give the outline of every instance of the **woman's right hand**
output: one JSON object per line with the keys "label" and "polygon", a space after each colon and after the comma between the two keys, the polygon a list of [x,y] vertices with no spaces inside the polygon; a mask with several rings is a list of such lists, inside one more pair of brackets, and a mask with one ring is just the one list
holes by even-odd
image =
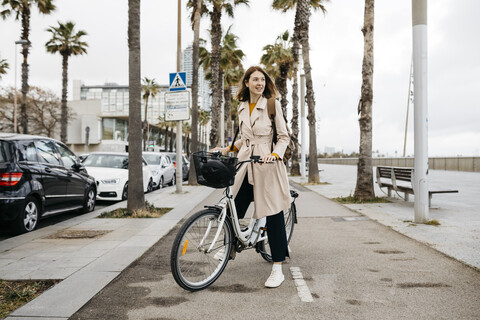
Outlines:
{"label": "woman's right hand", "polygon": [[216,147],[210,150],[211,153],[217,152],[221,152],[223,154],[221,155],[225,155],[229,152],[229,148],[227,147],[223,148],[219,147]]}

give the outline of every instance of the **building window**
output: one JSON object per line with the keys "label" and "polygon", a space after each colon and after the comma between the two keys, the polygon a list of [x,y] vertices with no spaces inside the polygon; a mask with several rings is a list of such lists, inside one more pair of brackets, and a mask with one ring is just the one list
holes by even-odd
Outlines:
{"label": "building window", "polygon": [[114,119],[107,118],[103,118],[102,123],[103,130],[102,131],[102,139],[105,140],[113,140],[114,138],[114,126],[115,124]]}

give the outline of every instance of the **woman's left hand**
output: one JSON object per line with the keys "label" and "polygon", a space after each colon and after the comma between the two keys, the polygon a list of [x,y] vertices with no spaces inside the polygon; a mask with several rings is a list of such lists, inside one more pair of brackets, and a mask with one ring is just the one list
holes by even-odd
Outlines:
{"label": "woman's left hand", "polygon": [[275,156],[270,154],[271,155],[267,155],[263,157],[262,158],[261,160],[265,163],[270,163],[276,160],[276,157]]}

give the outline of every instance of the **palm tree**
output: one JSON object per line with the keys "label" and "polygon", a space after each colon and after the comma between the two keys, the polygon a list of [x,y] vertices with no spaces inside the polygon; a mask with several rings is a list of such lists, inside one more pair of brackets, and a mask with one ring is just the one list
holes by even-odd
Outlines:
{"label": "palm tree", "polygon": [[40,13],[45,14],[49,14],[56,9],[53,3],[53,0],[2,0],[2,6],[7,8],[0,12],[0,16],[4,19],[11,15],[15,15],[15,20],[21,19],[22,30],[21,37],[22,40],[26,40],[28,44],[23,46],[22,51],[23,58],[22,69],[22,102],[20,106],[20,123],[22,127],[22,132],[27,134],[28,132],[27,97],[28,89],[29,91],[28,78],[28,58],[30,43],[29,39],[30,31],[30,22],[32,6],[36,5]]}
{"label": "palm tree", "polygon": [[143,135],[143,150],[146,151],[148,143],[149,137],[149,125],[147,116],[148,114],[148,103],[150,95],[153,99],[156,96],[160,89],[160,86],[156,83],[155,79],[148,79],[146,76],[142,81],[142,89],[144,93],[142,97],[143,97],[144,101],[144,112]]}
{"label": "palm tree", "polygon": [[212,76],[210,85],[212,89],[212,102],[211,109],[212,123],[210,135],[210,146],[217,146],[219,136],[218,131],[220,119],[220,113],[222,102],[222,90],[218,90],[223,83],[223,77],[220,66],[221,54],[221,37],[222,33],[221,22],[222,12],[224,11],[229,16],[233,18],[234,15],[233,10],[235,6],[242,4],[248,5],[249,0],[203,0],[209,3],[209,6],[205,5],[202,5],[202,15],[209,15],[211,22],[211,29],[210,29],[212,41],[211,58],[211,72]]}
{"label": "palm tree", "polygon": [[237,43],[238,37],[230,32],[231,26],[230,26],[225,34],[222,42],[221,57],[220,65],[224,80],[224,122],[226,123],[225,130],[225,137],[231,136],[233,138],[231,115],[232,87],[237,85],[241,81],[244,71],[242,60],[245,55],[243,51],[237,47]]}
{"label": "palm tree", "polygon": [[[198,130],[198,93],[199,81],[198,73],[199,63],[200,23],[203,0],[191,0],[187,3],[187,7],[192,8],[191,21],[194,34],[192,58],[192,64],[193,68],[192,73],[192,83],[191,87],[192,93],[192,116],[191,131],[192,135],[191,142],[191,152],[193,153],[198,151],[198,143],[199,139]],[[193,164],[190,168],[188,183],[191,185],[197,185],[195,170]],[[193,163],[192,158],[189,162]]]}
{"label": "palm tree", "polygon": [[7,73],[7,69],[9,69],[9,65],[6,59],[1,59],[0,62],[0,78],[1,80],[1,75],[2,75]]}
{"label": "palm tree", "polygon": [[65,24],[58,22],[58,27],[51,27],[46,30],[51,33],[52,38],[45,44],[47,52],[54,54],[58,52],[62,57],[62,80],[61,127],[60,138],[62,142],[67,143],[67,127],[68,123],[67,102],[68,72],[68,60],[71,55],[81,55],[87,52],[88,44],[80,39],[87,34],[86,32],[81,30],[77,32],[74,30],[75,24],[68,20]]}
{"label": "palm tree", "polygon": [[[226,132],[225,137],[232,131],[231,120],[230,122],[231,116],[232,86],[236,86],[241,79],[244,72],[242,64],[242,60],[245,55],[241,49],[238,49],[236,41],[239,40],[237,36],[230,32],[231,25],[223,37],[221,52],[220,69],[223,83],[225,104],[224,109],[224,121],[228,124],[225,128]],[[199,50],[200,62],[206,72],[205,77],[208,81],[213,78],[211,71],[207,71],[210,69],[212,60],[210,52],[203,46],[200,46]],[[201,39],[199,43],[204,44],[205,40]]]}
{"label": "palm tree", "polygon": [[143,191],[142,156],[142,146],[141,142],[142,138],[141,103],[141,61],[140,38],[140,0],[128,0],[128,35],[129,57],[129,152],[129,178],[127,208],[132,211],[145,208],[145,199]]}
{"label": "palm tree", "polygon": [[206,138],[206,127],[207,125],[210,121],[210,112],[206,110],[199,110],[199,116],[198,114],[200,128],[202,128],[204,129],[199,131],[201,131],[199,135],[200,139],[205,146],[207,141]]}
{"label": "palm tree", "polygon": [[182,132],[184,135],[184,144],[183,142],[184,147],[183,149],[187,155],[190,155],[190,150],[189,146],[191,130],[191,126],[188,122],[184,121],[183,123],[182,121]]}
{"label": "palm tree", "polygon": [[[316,123],[315,106],[313,86],[310,61],[309,52],[309,29],[310,9],[312,5],[310,0],[298,0],[295,21],[295,33],[298,37],[300,43],[302,47],[302,51],[306,84],[306,100],[308,107],[308,114],[307,119],[309,123],[309,170],[308,183],[319,183],[320,179],[319,179],[317,155],[316,136]],[[325,8],[321,5],[320,9],[325,13]],[[317,0],[320,4],[322,0]]]}
{"label": "palm tree", "polygon": [[358,107],[360,134],[359,158],[357,170],[357,179],[354,197],[362,200],[371,199],[375,197],[373,181],[372,156],[372,112],[373,90],[373,80],[374,52],[373,47],[374,41],[373,37],[374,33],[374,0],[365,0],[364,23],[362,30],[364,37],[364,55],[362,67],[362,77],[361,96]]}
{"label": "palm tree", "polygon": [[292,74],[291,71],[293,64],[293,58],[290,45],[291,41],[288,30],[278,36],[274,44],[267,45],[263,47],[264,53],[259,61],[267,67],[267,70],[271,68],[274,69],[275,82],[281,96],[282,113],[286,114],[286,108],[288,103],[287,98],[287,79],[291,78]]}
{"label": "palm tree", "polygon": [[[298,144],[298,138],[299,130],[298,119],[299,115],[298,106],[298,75],[299,53],[300,46],[299,29],[295,27],[292,39],[292,48],[291,46],[292,56],[294,61],[292,75],[293,79],[292,90],[292,139],[297,146]],[[280,10],[284,12],[297,8],[295,16],[295,21],[294,25],[296,26],[300,23],[299,18],[299,13],[297,5],[298,0],[273,0],[272,7],[277,10]],[[300,175],[298,148],[293,151],[292,158],[291,175]],[[326,12],[323,3],[329,0],[310,0],[311,7],[315,10],[321,10],[322,12]],[[306,145],[303,146],[305,149]]]}

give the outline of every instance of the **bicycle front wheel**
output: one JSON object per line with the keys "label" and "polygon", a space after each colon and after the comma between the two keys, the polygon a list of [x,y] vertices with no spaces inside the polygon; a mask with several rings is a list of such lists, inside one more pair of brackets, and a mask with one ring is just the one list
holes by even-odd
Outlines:
{"label": "bicycle front wheel", "polygon": [[[191,217],[183,224],[174,241],[171,253],[171,270],[174,278],[178,285],[187,290],[192,291],[198,291],[206,288],[216,281],[224,270],[228,262],[232,246],[233,238],[233,233],[230,221],[227,218],[222,225],[218,220],[220,212],[212,209],[207,209],[198,212]],[[212,244],[220,227],[220,233],[214,244]],[[207,252],[211,246],[211,251]]]}
{"label": "bicycle front wheel", "polygon": [[[287,240],[287,246],[291,239],[293,233],[294,225],[296,218],[296,207],[294,202],[292,202],[290,208],[284,211],[285,228],[286,232]],[[270,247],[268,244],[268,240],[264,240],[257,244],[257,251],[261,254],[262,258],[269,262],[273,262],[271,254]]]}

